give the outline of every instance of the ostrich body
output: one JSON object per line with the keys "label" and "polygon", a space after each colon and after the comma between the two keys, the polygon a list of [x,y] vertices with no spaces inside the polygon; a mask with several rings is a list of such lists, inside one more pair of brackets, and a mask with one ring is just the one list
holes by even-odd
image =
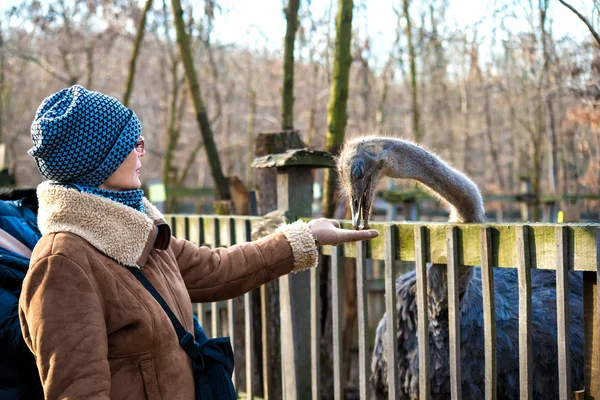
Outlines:
{"label": "ostrich body", "polygon": [[[420,146],[400,139],[381,137],[362,137],[345,143],[338,161],[338,170],[343,190],[349,197],[355,230],[368,226],[370,208],[377,183],[382,176],[415,180],[451,207],[450,222],[467,223],[480,223],[484,221],[484,210],[482,198],[476,185],[464,175],[446,164],[438,157]],[[536,399],[552,399],[558,397],[558,373],[555,271],[532,269],[532,292],[533,394]],[[462,267],[459,273],[459,297],[462,388],[462,399],[480,399],[484,397],[484,336],[481,282],[480,268]],[[517,270],[510,268],[494,268],[498,399],[514,399],[519,397],[518,283]],[[446,266],[433,264],[427,268],[431,394],[433,399],[446,399],[450,397],[449,341]],[[396,282],[398,326],[397,337],[400,398],[418,399],[418,359],[416,277],[413,271],[401,276]],[[569,275],[571,313],[570,317],[572,382],[573,391],[583,386],[583,294],[581,276],[571,271]],[[377,399],[387,399],[387,368],[385,335],[387,330],[387,319],[385,314],[377,327],[371,370],[370,381]]]}

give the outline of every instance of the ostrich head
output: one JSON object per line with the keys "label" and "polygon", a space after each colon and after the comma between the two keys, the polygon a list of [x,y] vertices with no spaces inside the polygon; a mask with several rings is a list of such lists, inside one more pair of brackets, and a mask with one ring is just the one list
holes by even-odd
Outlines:
{"label": "ostrich head", "polygon": [[372,206],[375,189],[384,169],[385,165],[381,157],[380,147],[371,145],[363,140],[357,139],[348,142],[344,145],[338,158],[337,163],[338,174],[343,194],[348,198],[350,204],[352,215],[352,221],[354,229],[369,229],[368,225],[371,206]]}
{"label": "ostrich head", "polygon": [[337,160],[337,165],[342,191],[349,199],[352,212],[352,222],[355,229],[368,228],[369,217],[375,190],[382,175],[396,179],[408,179],[416,181],[432,194],[450,207],[450,221],[463,223],[470,222],[483,222],[485,217],[483,201],[476,184],[467,177],[447,164],[432,152],[415,143],[400,139],[387,137],[366,136],[354,139],[345,143]]}

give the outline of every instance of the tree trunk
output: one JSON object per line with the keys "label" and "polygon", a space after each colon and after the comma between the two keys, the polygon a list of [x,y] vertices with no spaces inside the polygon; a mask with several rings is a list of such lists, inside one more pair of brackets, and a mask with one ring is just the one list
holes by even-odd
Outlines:
{"label": "tree trunk", "polygon": [[294,95],[294,58],[295,38],[298,25],[298,12],[300,0],[289,0],[288,6],[284,9],[287,23],[284,45],[284,54],[282,100],[282,130],[293,130],[293,117]]}
{"label": "tree trunk", "polygon": [[94,69],[95,64],[94,63],[94,48],[90,45],[85,51],[86,56],[87,72],[86,88],[89,90],[92,90],[93,83]]}
{"label": "tree trunk", "polygon": [[222,163],[226,176],[230,176],[232,172],[232,154],[234,147],[229,135],[230,127],[230,118],[227,104],[222,105],[223,110],[221,112],[220,122],[221,138],[221,143],[223,143],[221,150],[222,158]]}
{"label": "tree trunk", "polygon": [[145,31],[145,27],[148,13],[152,6],[153,0],[146,0],[145,7],[142,14],[141,18],[137,27],[136,34],[134,42],[133,52],[129,64],[129,68],[127,81],[125,93],[123,97],[123,103],[127,108],[129,105],[130,98],[133,88],[133,86],[137,59]]}
{"label": "tree trunk", "polygon": [[[330,89],[330,97],[328,107],[327,122],[328,130],[326,138],[326,150],[337,156],[344,140],[347,121],[347,108],[350,66],[352,61],[351,51],[353,4],[353,0],[338,0],[338,11],[336,19],[336,37],[333,61],[333,74]],[[322,208],[322,215],[329,218],[333,217],[337,202],[334,195],[337,178],[336,169],[325,169]],[[331,365],[328,359],[332,342],[327,342],[321,352],[321,366],[324,377]],[[320,273],[321,282],[328,282],[328,288],[331,288],[331,281],[329,271],[328,262],[323,261]],[[331,316],[329,311],[323,313],[321,325],[327,330],[331,328]],[[322,295],[322,310],[330,310],[330,300],[328,296]],[[330,332],[325,332],[324,337],[331,338]],[[325,388],[325,381],[321,384]]]}
{"label": "tree trunk", "polygon": [[406,21],[406,32],[410,69],[412,94],[411,92],[412,104],[411,108],[413,131],[413,138],[416,143],[421,139],[420,122],[420,114],[418,102],[418,92],[415,49],[413,45],[412,36],[412,26],[409,11],[409,0],[403,0],[403,14]]}
{"label": "tree trunk", "polygon": [[[547,131],[549,148],[548,151],[548,177],[550,190],[553,194],[557,192],[557,148],[556,125],[553,107],[553,96],[549,92],[545,97],[546,108],[548,113],[548,120]],[[543,78],[541,83],[545,84],[549,78],[551,58],[550,49],[550,37],[546,29],[546,23],[548,7],[548,0],[540,0],[540,23],[544,65]]]}
{"label": "tree trunk", "polygon": [[[353,0],[338,0],[338,11],[336,21],[336,38],[334,50],[333,70],[327,119],[328,130],[326,138],[326,150],[337,156],[344,140],[347,121],[347,109],[349,78],[349,74],[352,58],[350,50],[352,31]],[[333,216],[336,204],[334,197],[335,184],[337,177],[334,169],[325,169],[322,210],[322,215],[329,218]]]}
{"label": "tree trunk", "polygon": [[[177,69],[178,71],[178,63],[174,62],[171,69],[172,85],[170,110],[168,124],[168,132],[167,147],[164,158],[162,178],[164,184],[168,186],[176,186],[176,178],[177,172],[172,164],[173,164],[173,154],[180,136],[180,131],[176,125],[178,112],[181,108],[178,105],[179,90]],[[175,212],[176,200],[167,192],[167,198],[165,202],[165,212]]]}
{"label": "tree trunk", "polygon": [[253,147],[255,132],[255,122],[257,105],[256,102],[256,92],[253,88],[249,88],[248,93],[249,112],[248,119],[248,130],[246,152],[246,184],[250,191],[254,187],[253,173],[251,165],[253,160],[254,152],[254,145]]}
{"label": "tree trunk", "polygon": [[557,142],[556,123],[552,96],[547,96],[546,101],[549,123],[548,133],[550,137],[549,139],[548,164],[548,170],[550,187],[550,191],[555,194],[558,190],[557,186],[558,168]]}
{"label": "tree trunk", "polygon": [[[468,71],[466,69],[466,62],[463,62],[463,78],[461,83],[460,81],[461,107],[461,113],[463,121],[464,136],[463,153],[463,163],[462,170],[468,175],[470,175],[470,165],[469,161],[470,153],[470,104]],[[467,39],[464,35],[464,43],[463,56],[467,58],[468,50]]]}
{"label": "tree trunk", "polygon": [[386,119],[386,107],[389,88],[389,84],[390,78],[393,79],[393,66],[392,64],[393,60],[391,56],[390,56],[382,72],[382,89],[381,94],[379,100],[378,108],[376,116],[376,125],[378,130],[382,132]]}
{"label": "tree trunk", "polygon": [[201,91],[200,87],[194,66],[188,35],[185,28],[180,0],[171,0],[172,10],[177,36],[177,41],[187,80],[191,97],[196,114],[196,119],[198,123],[202,137],[211,173],[215,187],[215,196],[217,200],[230,200],[230,196],[228,184],[222,170],[219,156],[204,104],[201,95]]}
{"label": "tree trunk", "polygon": [[502,171],[503,171],[500,167],[498,152],[494,140],[492,120],[490,100],[490,87],[486,85],[485,92],[484,104],[485,112],[486,130],[485,131],[494,167],[494,172],[493,174],[498,180],[501,192],[504,193],[506,189],[503,175]]}
{"label": "tree trunk", "polygon": [[317,97],[318,91],[319,62],[313,61],[312,62],[311,89],[311,101],[309,110],[308,121],[308,131],[306,143],[308,147],[314,148],[316,145],[315,141],[317,134],[317,130],[315,124],[318,101]]}
{"label": "tree trunk", "polygon": [[359,72],[361,83],[359,94],[362,101],[362,106],[359,115],[359,125],[362,132],[367,131],[372,128],[370,116],[370,87],[369,76],[370,70],[367,58],[360,57],[361,64]]}

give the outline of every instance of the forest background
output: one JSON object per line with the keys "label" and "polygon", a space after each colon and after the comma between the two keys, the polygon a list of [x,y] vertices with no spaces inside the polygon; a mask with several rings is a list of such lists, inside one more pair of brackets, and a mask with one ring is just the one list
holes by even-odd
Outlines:
{"label": "forest background", "polygon": [[[375,132],[419,141],[471,177],[485,194],[510,194],[520,192],[520,177],[529,177],[535,194],[597,194],[600,182],[600,28],[600,0],[571,0],[572,11],[560,0],[504,0],[491,2],[438,0],[391,0],[372,2],[358,0],[353,3],[346,137]],[[19,187],[36,185],[41,179],[32,159],[25,153],[31,145],[29,130],[36,108],[47,95],[76,83],[112,95],[133,108],[143,123],[148,152],[143,162],[143,182],[160,180],[172,187],[214,187],[214,177],[209,166],[213,160],[197,123],[197,100],[191,95],[178,45],[171,0],[8,0],[0,8],[0,141],[7,149],[3,161]],[[250,164],[254,158],[252,142],[260,132],[278,132],[284,127],[298,130],[303,141],[313,149],[327,149],[328,111],[332,83],[337,9],[342,0],[283,1],[181,0],[183,18],[204,107],[224,176],[236,175],[252,191],[254,176]],[[284,41],[289,5],[299,3],[293,62],[293,102],[291,123],[281,109],[284,82]],[[588,209],[599,211],[599,201],[579,200]]]}

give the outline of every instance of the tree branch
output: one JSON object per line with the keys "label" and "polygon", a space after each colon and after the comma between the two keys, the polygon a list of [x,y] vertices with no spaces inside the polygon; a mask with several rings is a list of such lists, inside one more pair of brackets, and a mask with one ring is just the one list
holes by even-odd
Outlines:
{"label": "tree branch", "polygon": [[192,151],[189,155],[184,165],[180,171],[179,175],[176,179],[176,185],[180,187],[183,183],[197,155],[203,146],[203,140],[198,140],[196,145]]}
{"label": "tree branch", "polygon": [[587,27],[594,38],[599,48],[600,46],[600,34],[599,34],[595,31],[593,27],[586,17],[576,10],[574,7],[567,3],[563,0],[559,0],[559,2],[572,11]]}
{"label": "tree branch", "polygon": [[46,63],[39,59],[33,56],[21,53],[13,50],[11,53],[16,56],[26,61],[31,62],[37,65],[45,71],[50,75],[61,82],[66,84],[70,84],[71,78],[59,74],[51,69]]}

